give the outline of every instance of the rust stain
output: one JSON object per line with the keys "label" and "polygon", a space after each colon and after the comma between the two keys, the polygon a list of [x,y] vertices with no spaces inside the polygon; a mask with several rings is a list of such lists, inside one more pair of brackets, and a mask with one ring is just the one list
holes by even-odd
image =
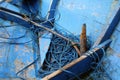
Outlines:
{"label": "rust stain", "polygon": [[3,66],[2,62],[1,64],[0,62],[0,67]]}
{"label": "rust stain", "polygon": [[119,57],[120,57],[120,53],[116,55],[118,56]]}
{"label": "rust stain", "polygon": [[117,5],[119,0],[113,0],[111,7],[111,9],[114,9],[116,5]]}
{"label": "rust stain", "polygon": [[23,52],[29,53],[30,51],[30,49],[26,46],[24,46],[23,50],[22,48]]}
{"label": "rust stain", "polygon": [[83,24],[81,36],[80,34],[80,51],[81,53],[85,53],[87,50],[87,43],[86,30],[86,24]]}
{"label": "rust stain", "polygon": [[[24,69],[24,72],[22,74],[22,78],[23,76],[26,80],[30,80],[28,79],[32,76],[29,75],[34,68],[34,65],[29,66],[25,71]],[[31,80],[33,80],[32,78]]]}
{"label": "rust stain", "polygon": [[107,49],[107,54],[108,56],[113,55],[115,51],[110,47]]}
{"label": "rust stain", "polygon": [[19,49],[19,46],[17,45],[15,45],[15,51],[16,53]]}
{"label": "rust stain", "polygon": [[7,31],[3,30],[1,31],[0,29],[0,36],[7,37],[9,37],[7,33],[4,33]]}
{"label": "rust stain", "polygon": [[22,62],[20,62],[22,61],[17,59],[14,61],[15,67],[16,72],[20,70],[20,69],[24,67],[24,63]]}
{"label": "rust stain", "polygon": [[11,2],[13,0],[4,0],[7,2]]}
{"label": "rust stain", "polygon": [[0,58],[2,58],[3,57],[0,53]]}

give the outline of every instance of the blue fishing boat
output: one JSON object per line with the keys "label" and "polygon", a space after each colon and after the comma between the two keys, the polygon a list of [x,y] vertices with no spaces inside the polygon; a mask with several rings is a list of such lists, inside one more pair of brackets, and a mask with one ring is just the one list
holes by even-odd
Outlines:
{"label": "blue fishing boat", "polygon": [[120,42],[120,34],[119,36],[120,28],[120,0],[108,0],[104,1],[92,0],[94,1],[86,0],[83,1],[79,0],[74,1],[72,0],[0,0],[0,80],[119,80],[118,76],[120,72],[119,69],[120,65],[118,61],[120,60],[120,56],[119,52],[120,52],[119,46]]}

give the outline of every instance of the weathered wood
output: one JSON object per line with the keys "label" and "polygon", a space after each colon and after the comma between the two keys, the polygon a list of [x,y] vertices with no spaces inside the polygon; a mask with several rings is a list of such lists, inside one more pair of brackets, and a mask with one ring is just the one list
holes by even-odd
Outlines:
{"label": "weathered wood", "polygon": [[81,53],[85,53],[87,50],[87,43],[86,30],[86,24],[83,24],[82,29],[82,31],[80,37],[80,51]]}

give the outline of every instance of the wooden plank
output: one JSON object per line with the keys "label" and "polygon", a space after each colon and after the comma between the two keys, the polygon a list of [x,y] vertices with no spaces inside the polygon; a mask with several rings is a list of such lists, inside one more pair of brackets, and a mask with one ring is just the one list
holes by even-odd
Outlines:
{"label": "wooden plank", "polygon": [[[55,13],[59,2],[61,0],[52,0],[52,4],[51,4],[49,12],[47,16],[47,19],[53,19],[55,17]],[[51,21],[54,22],[54,21],[55,20]]]}

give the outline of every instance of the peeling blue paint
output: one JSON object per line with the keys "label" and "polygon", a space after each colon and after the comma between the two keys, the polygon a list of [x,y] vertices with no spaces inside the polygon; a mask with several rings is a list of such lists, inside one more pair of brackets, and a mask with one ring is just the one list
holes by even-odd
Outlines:
{"label": "peeling blue paint", "polygon": [[[81,32],[81,28],[83,23],[86,23],[87,25],[87,35],[90,36],[91,40],[92,40],[92,44],[95,42],[100,34],[104,29],[111,21],[118,8],[120,5],[120,1],[118,0],[102,0],[100,1],[96,0],[90,1],[92,0],[83,0],[85,1],[79,0],[61,0],[59,5],[58,10],[56,14],[56,18],[61,17],[58,19],[56,19],[56,23],[60,24],[61,25],[65,28],[71,32],[76,35],[79,35]],[[36,41],[32,41],[28,44],[24,45],[5,45],[1,43],[0,44],[0,78],[6,78],[13,77],[17,77],[16,74],[18,71],[22,69],[26,66],[31,63],[36,59],[37,59],[37,55],[35,51],[34,52],[34,48],[33,44],[36,45]],[[111,70],[108,70],[113,79],[114,80],[120,80],[119,78],[120,72],[119,70],[120,66],[119,62],[120,58],[120,35],[117,34],[120,34],[120,22],[119,24],[114,32],[114,33],[111,38],[113,39],[113,41],[110,47],[113,49],[108,53],[110,54],[109,58],[112,64],[111,67],[113,67],[116,71],[111,73]],[[25,33],[27,29],[17,24],[17,26],[6,28],[9,34],[5,33],[4,29],[1,29],[0,32],[0,36],[9,36],[13,38],[14,37],[18,37],[25,34]],[[24,75],[25,78],[36,78],[36,71],[40,68],[37,68],[41,65],[36,64],[37,66],[31,65],[33,66],[31,66],[21,74],[18,75],[20,76]],[[51,3],[49,2],[52,0],[42,0],[41,6],[40,11],[41,9],[41,14],[42,18],[46,18],[46,16],[48,13],[49,7]],[[20,12],[20,10],[14,6],[6,2],[1,5],[3,8],[3,6],[15,11]],[[33,37],[30,35],[33,34],[29,32],[25,37],[18,40],[16,41],[19,42],[23,42],[31,40]],[[12,23],[11,22],[5,21],[4,23],[4,21],[0,19],[0,24],[8,25]],[[43,45],[46,45],[44,44],[46,40],[43,39]],[[0,39],[0,41],[9,41],[7,40],[6,40]],[[47,49],[48,48],[49,42],[45,44],[47,44]],[[41,56],[42,60],[44,60],[43,56],[42,58]],[[46,51],[42,50],[45,51],[42,53],[46,53]],[[41,47],[40,50],[42,49]]]}

